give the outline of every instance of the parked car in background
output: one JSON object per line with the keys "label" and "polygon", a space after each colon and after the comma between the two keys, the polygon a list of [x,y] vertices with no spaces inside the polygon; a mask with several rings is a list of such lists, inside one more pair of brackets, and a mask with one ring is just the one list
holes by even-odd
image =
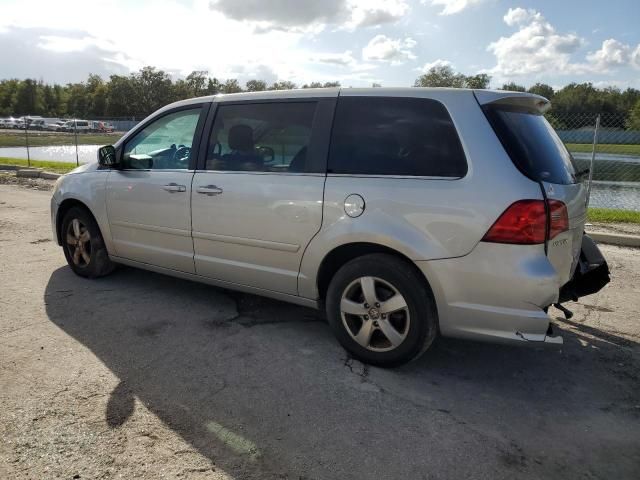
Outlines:
{"label": "parked car in background", "polygon": [[90,122],[86,120],[71,120],[66,122],[61,129],[63,131],[73,133],[88,133],[91,129]]}
{"label": "parked car in background", "polygon": [[92,132],[103,133],[110,133],[114,131],[114,128],[112,124],[108,122],[102,121],[91,121],[89,122],[90,126],[90,131]]}
{"label": "parked car in background", "polygon": [[18,128],[18,120],[12,117],[5,119],[4,122],[3,128],[8,129],[13,129]]}
{"label": "parked car in background", "polygon": [[47,124],[45,128],[49,131],[63,131],[63,128],[66,123],[66,120],[59,120]]}
{"label": "parked car in background", "polygon": [[0,119],[0,129],[2,129],[6,128],[6,123],[5,125],[6,119],[2,118],[4,119]]}
{"label": "parked car in background", "polygon": [[46,129],[45,119],[33,119],[29,124],[29,129],[32,130],[39,130],[41,131]]}
{"label": "parked car in background", "polygon": [[231,94],[185,100],[162,108],[122,137],[115,145],[99,148],[99,162],[82,166],[56,182],[51,202],[52,231],[72,270],[82,277],[106,276],[119,263],[326,310],[328,321],[339,342],[352,356],[368,363],[390,367],[412,360],[428,349],[437,335],[524,344],[562,344],[562,338],[554,331],[548,311],[551,305],[598,291],[609,281],[608,267],[594,242],[584,235],[588,187],[572,158],[543,115],[550,105],[548,99],[528,93],[458,89],[363,89],[348,88]]}

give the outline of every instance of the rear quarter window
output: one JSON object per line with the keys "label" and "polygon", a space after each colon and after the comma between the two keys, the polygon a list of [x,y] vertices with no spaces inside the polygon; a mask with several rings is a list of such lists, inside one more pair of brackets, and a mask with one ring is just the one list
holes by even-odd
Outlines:
{"label": "rear quarter window", "polygon": [[437,101],[429,99],[394,97],[358,97],[339,97],[333,126],[328,166],[328,173],[341,174],[452,177],[456,178],[463,177],[467,171],[467,162],[454,124],[444,105]]}
{"label": "rear quarter window", "polygon": [[519,107],[503,105],[489,105],[482,108],[495,132],[512,161],[521,172],[533,180],[559,184],[569,184],[576,183],[576,167],[572,157],[555,131],[542,114]]}

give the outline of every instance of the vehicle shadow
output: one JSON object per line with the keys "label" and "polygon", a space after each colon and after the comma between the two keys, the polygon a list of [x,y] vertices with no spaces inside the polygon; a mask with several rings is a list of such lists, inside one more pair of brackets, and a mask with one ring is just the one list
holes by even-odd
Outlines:
{"label": "vehicle shadow", "polygon": [[[591,327],[571,328],[571,322],[560,321],[566,342],[564,348],[523,348],[440,339],[419,361],[395,370],[371,368],[349,358],[337,344],[321,314],[313,310],[134,269],[121,268],[109,277],[90,281],[77,277],[65,266],[53,271],[45,291],[46,310],[51,322],[92,351],[119,379],[119,384],[110,394],[103,420],[108,428],[121,428],[134,412],[135,398],[207,458],[235,478],[421,478],[489,475],[493,478],[509,478],[515,472],[534,472],[543,474],[624,473],[633,465],[631,457],[601,472],[596,463],[608,455],[622,456],[639,446],[627,418],[638,418],[632,407],[639,394],[637,344]],[[619,437],[612,444],[608,435],[579,436],[587,417],[593,433],[603,424]],[[586,460],[584,450],[593,452]]]}

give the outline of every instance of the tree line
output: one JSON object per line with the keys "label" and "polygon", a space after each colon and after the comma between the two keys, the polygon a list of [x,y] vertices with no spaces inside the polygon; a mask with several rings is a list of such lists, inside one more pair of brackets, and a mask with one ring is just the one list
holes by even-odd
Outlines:
{"label": "tree line", "polygon": [[[173,101],[199,96],[250,91],[279,90],[297,88],[320,88],[341,86],[339,82],[314,82],[300,86],[290,81],[278,81],[271,84],[259,79],[248,80],[243,87],[236,78],[223,80],[209,76],[208,71],[193,71],[183,79],[173,80],[169,74],[153,67],[144,67],[140,71],[127,75],[111,75],[107,81],[97,75],[89,75],[85,82],[52,85],[33,79],[10,79],[0,81],[0,116],[21,115],[40,115],[50,117],[67,117],[86,118],[117,117],[140,118]],[[538,83],[528,88],[512,82],[501,86],[503,90],[524,91],[541,95],[552,101],[552,109],[548,116],[556,126],[580,127],[575,122],[593,122],[589,114],[602,113],[604,126],[620,128],[640,128],[640,90],[632,88],[622,90],[616,87],[599,88],[590,83],[571,83],[557,90],[544,83]],[[492,78],[487,74],[467,75],[455,72],[450,66],[435,66],[415,80],[414,87],[488,88]],[[566,118],[572,118],[572,125],[562,125]]]}

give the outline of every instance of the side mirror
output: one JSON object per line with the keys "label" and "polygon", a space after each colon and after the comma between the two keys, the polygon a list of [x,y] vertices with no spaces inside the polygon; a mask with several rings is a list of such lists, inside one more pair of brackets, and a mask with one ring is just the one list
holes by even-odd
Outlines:
{"label": "side mirror", "polygon": [[118,166],[116,150],[111,144],[107,146],[103,146],[98,149],[98,161],[99,165],[109,168],[117,168]]}
{"label": "side mirror", "polygon": [[261,156],[263,157],[263,161],[266,163],[270,163],[274,161],[275,159],[275,153],[273,148],[265,146],[258,146],[256,149]]}

